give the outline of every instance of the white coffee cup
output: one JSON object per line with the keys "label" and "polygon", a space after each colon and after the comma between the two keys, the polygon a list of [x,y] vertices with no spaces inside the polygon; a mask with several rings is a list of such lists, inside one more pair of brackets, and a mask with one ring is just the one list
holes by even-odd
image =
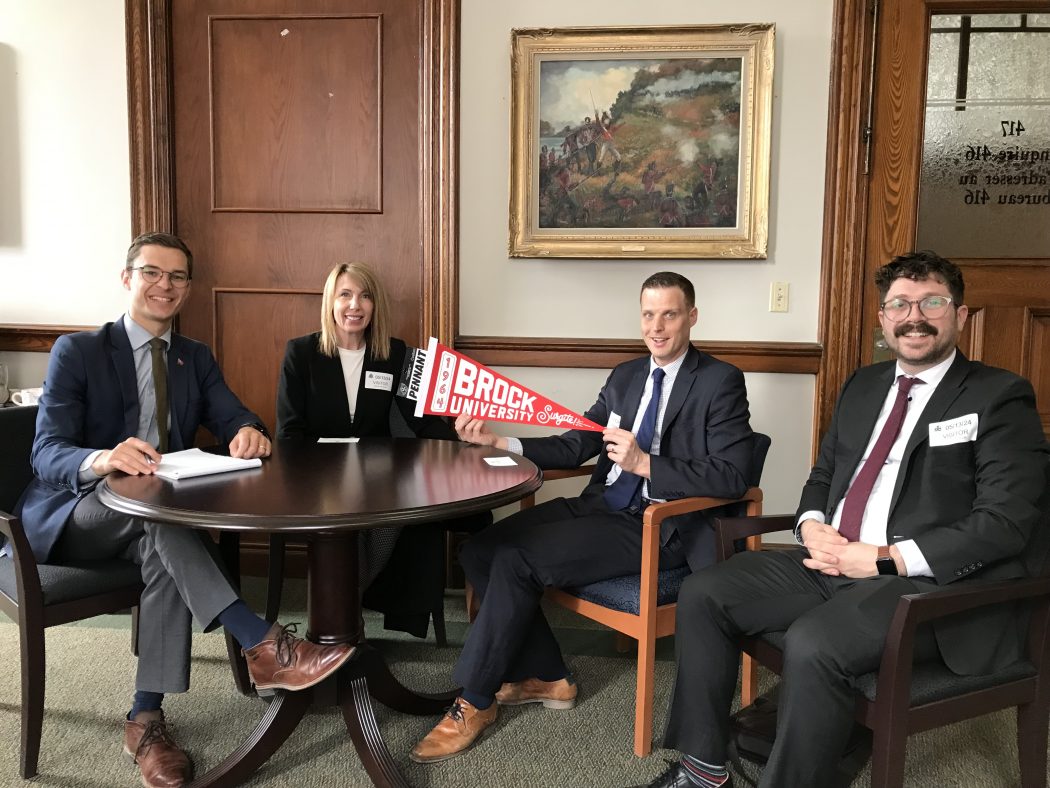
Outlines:
{"label": "white coffee cup", "polygon": [[31,388],[16,390],[11,393],[11,399],[16,405],[25,406],[37,405],[43,391],[42,387],[36,388]]}

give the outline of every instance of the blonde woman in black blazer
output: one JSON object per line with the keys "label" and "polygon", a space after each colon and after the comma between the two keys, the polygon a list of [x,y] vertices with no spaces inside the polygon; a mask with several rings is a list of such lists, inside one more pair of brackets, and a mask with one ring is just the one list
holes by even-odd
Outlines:
{"label": "blonde woman in black blazer", "polygon": [[[322,437],[391,437],[392,408],[396,407],[408,428],[417,437],[456,440],[456,434],[442,418],[429,416],[418,418],[413,415],[414,403],[395,395],[406,351],[405,342],[390,336],[390,311],[385,290],[373,271],[366,265],[351,262],[338,264],[328,275],[322,296],[321,331],[288,341],[280,376],[277,405],[277,438],[299,438],[314,441]],[[362,591],[390,564],[385,575],[393,575],[381,600],[366,599],[366,603],[388,612],[388,627],[401,629],[425,636],[429,611],[435,610],[433,595],[443,593],[443,530],[433,524],[403,528],[397,527],[370,529],[362,534]],[[391,614],[416,620],[391,624]]]}

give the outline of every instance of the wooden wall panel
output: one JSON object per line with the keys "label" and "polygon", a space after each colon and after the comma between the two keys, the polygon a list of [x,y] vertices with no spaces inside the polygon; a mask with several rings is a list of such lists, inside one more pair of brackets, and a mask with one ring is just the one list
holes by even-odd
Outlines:
{"label": "wooden wall panel", "polygon": [[211,17],[209,47],[213,209],[219,211],[342,212],[378,212],[382,210],[382,100],[380,74],[382,55],[380,15],[304,17],[290,14],[269,17]]}
{"label": "wooden wall panel", "polygon": [[1050,309],[1046,308],[1026,310],[1026,327],[1023,348],[1024,355],[1022,369],[1023,373],[1032,383],[1036,392],[1037,406],[1045,433],[1050,434]]}
{"label": "wooden wall panel", "polygon": [[[227,381],[238,381],[235,392],[246,406],[262,418],[272,434],[276,434],[276,391],[280,366],[288,339],[319,330],[320,292],[250,289],[216,288],[212,294],[214,314],[217,359]],[[281,315],[280,322],[274,319],[277,314]]]}

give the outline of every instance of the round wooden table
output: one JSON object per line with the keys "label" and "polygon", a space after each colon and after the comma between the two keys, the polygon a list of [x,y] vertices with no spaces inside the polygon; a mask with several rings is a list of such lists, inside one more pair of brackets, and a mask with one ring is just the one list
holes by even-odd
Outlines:
{"label": "round wooden table", "polygon": [[308,638],[319,643],[352,643],[356,652],[332,680],[300,692],[277,692],[255,730],[239,749],[194,781],[193,786],[223,786],[243,783],[287,738],[313,703],[337,702],[363,766],[376,786],[408,786],[386,748],[371,705],[371,697],[398,711],[415,714],[440,714],[456,694],[422,695],[402,686],[390,672],[380,654],[365,641],[358,592],[358,531],[376,526],[445,520],[509,504],[534,492],[542,483],[541,471],[529,460],[505,451],[448,441],[366,437],[356,444],[321,444],[303,441],[275,441],[273,452],[261,468],[171,482],[152,476],[111,475],[99,486],[99,498],[108,508],[141,518],[181,526],[245,532],[293,534],[308,541]]}

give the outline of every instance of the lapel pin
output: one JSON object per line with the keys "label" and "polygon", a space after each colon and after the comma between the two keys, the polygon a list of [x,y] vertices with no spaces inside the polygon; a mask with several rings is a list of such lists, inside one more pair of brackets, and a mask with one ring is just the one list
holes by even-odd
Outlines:
{"label": "lapel pin", "polygon": [[180,356],[176,362],[178,366],[184,366],[184,363]]}

